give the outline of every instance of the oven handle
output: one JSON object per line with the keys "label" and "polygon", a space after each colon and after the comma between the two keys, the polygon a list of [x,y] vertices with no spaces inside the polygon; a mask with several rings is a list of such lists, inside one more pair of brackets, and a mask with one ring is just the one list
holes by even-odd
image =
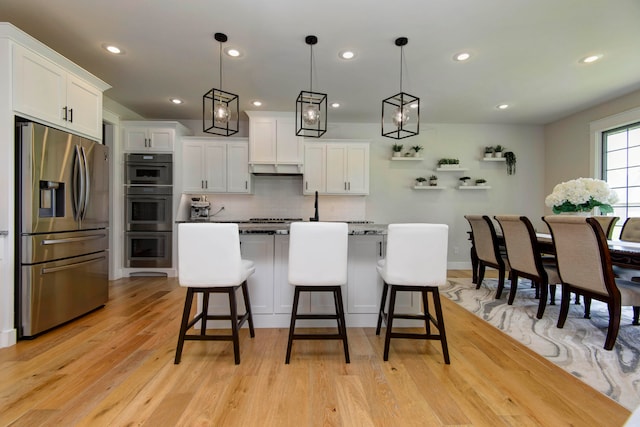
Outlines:
{"label": "oven handle", "polygon": [[104,234],[99,234],[83,237],[79,237],[60,239],[43,240],[41,243],[43,245],[48,245],[77,242],[93,240],[100,239],[107,237],[107,235],[103,233]]}
{"label": "oven handle", "polygon": [[88,260],[76,263],[64,265],[65,266],[46,268],[42,268],[41,273],[42,274],[54,273],[57,272],[75,268],[98,261],[106,259],[104,255],[99,257],[93,258]]}

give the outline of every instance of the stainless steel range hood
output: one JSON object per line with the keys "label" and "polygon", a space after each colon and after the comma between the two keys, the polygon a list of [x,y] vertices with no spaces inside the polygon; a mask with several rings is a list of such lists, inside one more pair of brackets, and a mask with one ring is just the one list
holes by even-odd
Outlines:
{"label": "stainless steel range hood", "polygon": [[303,164],[277,164],[255,163],[250,163],[249,165],[250,173],[256,176],[272,176],[276,175],[281,176],[300,176],[304,173]]}

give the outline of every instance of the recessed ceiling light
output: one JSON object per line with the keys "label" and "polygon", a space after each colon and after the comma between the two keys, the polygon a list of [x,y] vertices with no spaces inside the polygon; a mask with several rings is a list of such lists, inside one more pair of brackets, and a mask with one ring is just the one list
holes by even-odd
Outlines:
{"label": "recessed ceiling light", "polygon": [[509,104],[500,104],[495,107],[500,110],[504,110],[509,108]]}
{"label": "recessed ceiling light", "polygon": [[454,56],[454,60],[460,62],[468,60],[471,56],[471,54],[467,52],[462,52],[455,55]]}
{"label": "recessed ceiling light", "polygon": [[342,59],[349,60],[354,58],[355,57],[355,53],[354,52],[349,50],[347,50],[339,52],[339,57]]}
{"label": "recessed ceiling light", "polygon": [[108,44],[103,44],[102,47],[109,52],[113,54],[121,54],[124,52],[120,48],[114,45]]}
{"label": "recessed ceiling light", "polygon": [[184,102],[180,99],[176,98],[171,98],[170,101],[174,104],[178,105],[183,103]]}
{"label": "recessed ceiling light", "polygon": [[233,57],[237,57],[241,56],[241,52],[237,49],[233,48],[225,48],[224,50],[227,55]]}
{"label": "recessed ceiling light", "polygon": [[340,106],[340,104],[336,102],[335,102],[331,104],[331,107],[335,108],[339,108]]}
{"label": "recessed ceiling light", "polygon": [[252,105],[258,107],[262,106],[262,102],[258,100],[256,100],[252,102]]}
{"label": "recessed ceiling light", "polygon": [[602,55],[591,55],[584,58],[583,58],[578,62],[587,64],[595,62],[602,58]]}

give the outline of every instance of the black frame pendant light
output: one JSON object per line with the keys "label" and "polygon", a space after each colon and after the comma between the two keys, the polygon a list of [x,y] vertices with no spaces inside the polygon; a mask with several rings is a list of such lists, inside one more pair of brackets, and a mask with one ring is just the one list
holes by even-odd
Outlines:
{"label": "black frame pendant light", "polygon": [[313,45],[317,44],[318,39],[313,34],[305,37],[306,44],[310,46],[310,91],[301,91],[296,102],[296,135],[299,136],[319,138],[327,131],[327,94],[317,92],[313,92]]}
{"label": "black frame pendant light", "polygon": [[220,43],[219,54],[219,70],[220,76],[219,85],[219,89],[213,88],[203,95],[203,132],[224,136],[231,136],[239,131],[239,99],[238,95],[222,90],[222,43],[225,43],[228,39],[226,35],[222,33],[215,33],[214,38]]}
{"label": "black frame pendant light", "polygon": [[403,50],[404,46],[408,44],[408,38],[404,37],[400,37],[395,40],[395,45],[401,47],[400,64],[400,92],[382,101],[382,136],[397,139],[401,139],[414,136],[419,134],[420,108],[420,99],[402,91],[402,80]]}

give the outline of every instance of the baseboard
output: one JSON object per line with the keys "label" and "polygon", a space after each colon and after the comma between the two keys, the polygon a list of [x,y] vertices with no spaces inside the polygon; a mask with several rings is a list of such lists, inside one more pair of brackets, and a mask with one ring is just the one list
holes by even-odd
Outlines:
{"label": "baseboard", "polygon": [[468,262],[449,262],[447,265],[447,269],[450,270],[468,270],[472,269],[472,266],[470,261]]}
{"label": "baseboard", "polygon": [[11,329],[0,332],[0,348],[9,347],[13,346],[16,344],[17,340],[17,333],[16,329]]}

